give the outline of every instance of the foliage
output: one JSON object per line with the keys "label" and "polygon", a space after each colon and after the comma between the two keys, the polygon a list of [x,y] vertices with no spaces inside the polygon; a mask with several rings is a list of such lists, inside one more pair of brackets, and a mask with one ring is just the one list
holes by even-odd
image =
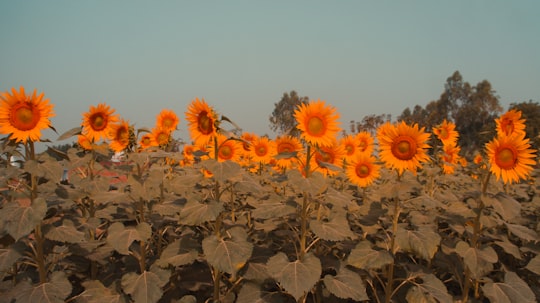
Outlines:
{"label": "foliage", "polygon": [[540,149],[540,104],[531,100],[527,101],[529,102],[511,103],[508,110],[515,109],[521,111],[522,115],[522,118],[526,119],[526,132],[527,136],[531,141],[531,146],[537,150]]}
{"label": "foliage", "polygon": [[271,130],[275,132],[277,131],[281,134],[287,134],[296,135],[299,133],[296,129],[296,121],[294,117],[294,112],[298,105],[309,102],[309,98],[305,96],[303,97],[299,96],[294,90],[289,93],[285,92],[279,102],[274,104],[275,107],[270,117],[269,116],[270,126]]}

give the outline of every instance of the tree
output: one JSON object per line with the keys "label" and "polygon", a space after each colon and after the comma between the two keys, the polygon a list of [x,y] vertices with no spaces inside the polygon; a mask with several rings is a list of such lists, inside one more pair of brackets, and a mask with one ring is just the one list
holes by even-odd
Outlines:
{"label": "tree", "polygon": [[522,115],[522,118],[526,119],[526,130],[526,137],[530,139],[531,147],[539,151],[540,147],[540,104],[531,100],[527,102],[515,103],[511,103],[508,110],[512,110],[512,109],[521,111]]}
{"label": "tree", "polygon": [[275,106],[274,110],[269,118],[270,123],[270,127],[274,132],[279,131],[282,135],[283,133],[288,134],[297,135],[296,125],[297,123],[294,117],[294,112],[297,107],[301,104],[309,102],[309,97],[301,97],[293,90],[289,93],[284,93],[280,101],[274,104]]}

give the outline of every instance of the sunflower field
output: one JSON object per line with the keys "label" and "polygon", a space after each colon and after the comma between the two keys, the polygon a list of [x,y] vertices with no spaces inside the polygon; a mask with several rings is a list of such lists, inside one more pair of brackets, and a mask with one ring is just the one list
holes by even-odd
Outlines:
{"label": "sunflower field", "polygon": [[66,152],[49,147],[47,152],[36,153],[36,144],[46,144],[41,132],[52,127],[53,105],[42,93],[27,94],[23,87],[0,94],[0,191],[0,303],[9,302],[171,302],[184,303],[207,302],[267,303],[290,302],[444,302],[538,302],[540,298],[540,176],[538,157],[524,131],[527,122],[517,110],[508,111],[496,119],[496,135],[471,160],[462,156],[455,124],[448,120],[431,129],[401,121],[382,125],[375,131],[342,136],[337,109],[320,99],[299,105],[294,113],[299,136],[282,135],[273,139],[244,131],[202,99],[193,99],[183,115],[190,134],[189,145],[173,137],[182,119],[172,110],[162,109],[152,129],[137,128],[105,103],[92,106],[81,117],[81,124],[61,134],[56,140],[77,140]]}

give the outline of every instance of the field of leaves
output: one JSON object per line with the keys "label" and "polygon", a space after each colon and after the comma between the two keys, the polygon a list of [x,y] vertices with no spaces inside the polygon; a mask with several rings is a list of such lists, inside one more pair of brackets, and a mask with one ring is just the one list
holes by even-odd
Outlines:
{"label": "field of leaves", "polygon": [[[406,171],[399,179],[394,170],[381,169],[381,178],[365,189],[351,184],[342,171],[332,178],[315,173],[306,178],[296,169],[281,174],[267,168],[255,174],[230,161],[203,160],[189,167],[178,166],[181,154],[159,150],[128,153],[124,162],[99,161],[101,154],[70,148],[60,162],[44,152],[20,167],[3,163],[0,175],[2,187],[0,206],[0,302],[300,302],[479,302],[536,302],[540,297],[540,171],[536,168],[529,181],[508,185],[487,176],[488,172],[472,164],[451,175],[441,174],[439,167],[427,163],[416,175]],[[36,177],[38,197],[28,198],[26,185],[28,176]],[[66,171],[69,178],[61,179]],[[203,170],[211,171],[209,178]]]}

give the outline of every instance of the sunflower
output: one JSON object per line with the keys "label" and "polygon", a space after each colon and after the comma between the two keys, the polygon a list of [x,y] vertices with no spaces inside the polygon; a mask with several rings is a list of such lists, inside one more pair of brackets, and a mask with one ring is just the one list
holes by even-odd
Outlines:
{"label": "sunflower", "polygon": [[525,134],[525,119],[521,119],[521,115],[522,115],[521,111],[514,110],[510,110],[504,114],[497,119],[495,119],[496,125],[497,135],[510,135],[516,133]]}
{"label": "sunflower", "polygon": [[372,184],[380,175],[380,165],[376,164],[376,160],[373,156],[363,153],[356,155],[354,161],[353,159],[349,165],[348,163],[346,170],[346,174],[350,182],[357,185],[361,187],[366,187]]}
{"label": "sunflower", "polygon": [[171,132],[175,130],[176,130],[179,120],[177,116],[172,110],[163,109],[157,117],[156,127],[171,131]]}
{"label": "sunflower", "polygon": [[296,162],[297,164],[297,158],[294,157],[295,153],[301,152],[303,148],[301,143],[296,137],[288,136],[280,136],[275,139],[277,159],[276,160],[276,166],[280,169],[289,169],[293,167]]}
{"label": "sunflower", "polygon": [[237,162],[240,160],[241,152],[242,147],[238,140],[230,139],[225,136],[221,134],[217,134],[217,147],[218,149],[216,154],[214,145],[210,145],[208,150],[210,155],[213,157],[215,155],[217,156],[217,160],[221,162],[229,160],[232,161]]}
{"label": "sunflower", "polygon": [[386,166],[392,169],[397,169],[400,176],[406,169],[416,174],[416,170],[421,167],[421,163],[430,160],[425,150],[431,146],[426,143],[430,136],[429,134],[424,132],[424,128],[419,129],[417,124],[410,126],[402,121],[401,123],[385,127],[384,131],[378,131],[378,139],[380,147],[380,159],[384,162]]}
{"label": "sunflower", "polygon": [[186,119],[188,123],[190,135],[196,145],[205,144],[213,137],[216,136],[217,132],[216,126],[217,116],[213,109],[202,99],[195,98],[190,104],[186,113]]}
{"label": "sunflower", "polygon": [[250,156],[251,160],[255,162],[264,164],[268,164],[276,153],[276,149],[275,142],[266,137],[259,137],[253,141],[251,145],[250,152]]}
{"label": "sunflower", "polygon": [[355,137],[359,148],[359,152],[363,153],[370,154],[373,152],[374,146],[374,139],[372,135],[368,132],[367,131],[363,131],[358,133],[357,133]]}
{"label": "sunflower", "polygon": [[314,153],[313,159],[315,160],[316,166],[315,170],[320,172],[326,176],[333,176],[338,174],[339,170],[342,166],[342,160],[345,154],[345,151],[342,146],[338,144],[336,140],[334,140],[332,145],[328,146],[322,146],[317,149]]}
{"label": "sunflower", "polygon": [[31,95],[27,96],[23,87],[21,85],[19,93],[15,88],[12,88],[12,94],[5,92],[0,95],[0,133],[9,135],[9,138],[15,140],[16,142],[39,141],[41,137],[41,130],[52,127],[51,123],[49,119],[54,116],[53,105],[49,103],[49,99],[44,99],[44,92],[38,95],[35,89]]}
{"label": "sunflower", "polygon": [[112,150],[116,152],[120,152],[126,149],[130,144],[130,137],[133,132],[129,125],[128,121],[122,119],[120,122],[111,126],[109,134],[111,141],[109,145]]}
{"label": "sunflower", "polygon": [[345,153],[343,157],[345,163],[347,163],[351,161],[360,151],[359,142],[357,141],[355,136],[351,135],[346,135],[339,140],[339,143],[342,147]]}
{"label": "sunflower", "polygon": [[297,127],[302,132],[301,137],[310,144],[321,146],[330,146],[336,135],[340,130],[338,123],[339,115],[333,107],[326,105],[324,101],[318,100],[307,103],[300,104],[294,113],[295,118],[298,124]]}
{"label": "sunflower", "polygon": [[158,145],[154,137],[151,133],[146,133],[148,134],[144,134],[139,141],[139,146],[143,149],[149,148],[151,147],[158,146]]}
{"label": "sunflower", "polygon": [[461,162],[461,157],[459,156],[460,148],[461,147],[450,145],[444,145],[443,148],[443,152],[441,156],[443,173],[448,174],[453,174],[455,170],[455,165],[460,164]]}
{"label": "sunflower", "polygon": [[83,113],[83,120],[82,124],[83,128],[83,134],[87,136],[90,141],[95,142],[99,141],[102,138],[107,139],[111,129],[112,125],[119,121],[118,115],[114,114],[115,110],[110,108],[111,107],[103,103],[102,103],[97,106],[98,107],[90,106],[89,112]]}
{"label": "sunflower", "polygon": [[195,158],[194,151],[195,153],[195,146],[187,144],[185,145],[184,146],[182,152],[183,160],[185,165],[188,165],[194,162]]}
{"label": "sunflower", "polygon": [[443,145],[456,145],[459,135],[457,131],[455,130],[456,126],[453,122],[449,122],[445,119],[441,124],[433,128],[433,133],[442,141]]}
{"label": "sunflower", "polygon": [[171,140],[171,133],[169,130],[157,127],[152,130],[152,135],[157,145],[158,146],[163,147],[169,144]]}
{"label": "sunflower", "polygon": [[495,138],[486,144],[486,154],[490,164],[490,171],[496,176],[498,181],[502,177],[503,182],[506,183],[518,182],[522,179],[525,179],[532,171],[536,162],[534,159],[536,151],[530,148],[529,139],[526,139],[523,134],[517,133],[509,136],[500,136]]}
{"label": "sunflower", "polygon": [[82,148],[85,150],[92,150],[93,148],[92,142],[84,135],[78,135],[77,138],[77,144]]}

